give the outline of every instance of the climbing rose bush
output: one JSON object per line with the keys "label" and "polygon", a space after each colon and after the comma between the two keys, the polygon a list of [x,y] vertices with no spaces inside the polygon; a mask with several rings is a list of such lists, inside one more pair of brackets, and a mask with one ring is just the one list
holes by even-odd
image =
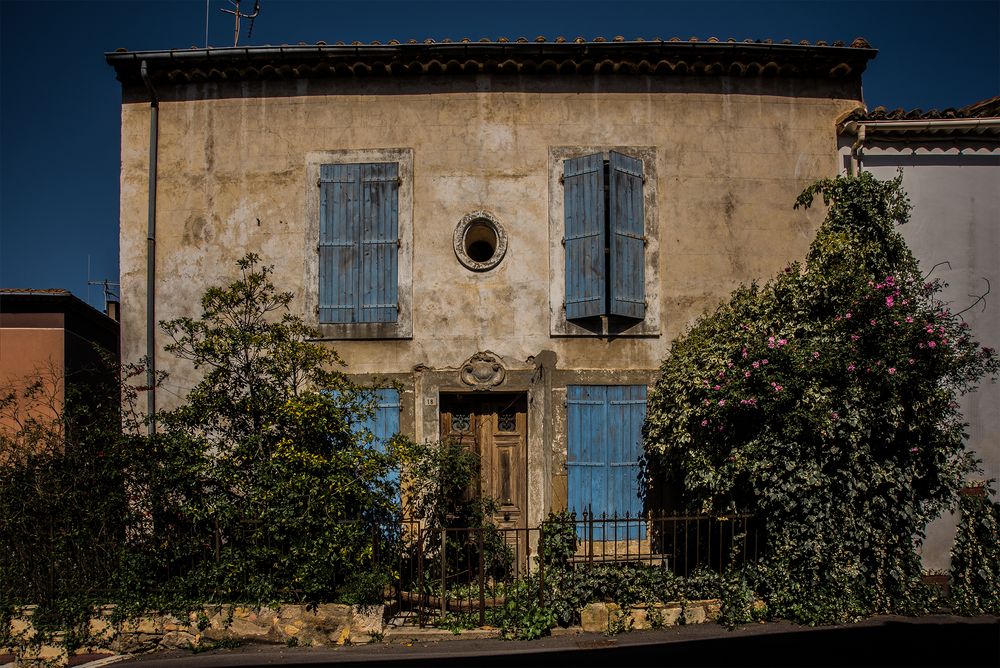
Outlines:
{"label": "climbing rose bush", "polygon": [[857,177],[822,180],[804,190],[795,207],[808,207],[819,194],[830,208],[803,264],[794,263],[769,282],[739,287],[730,299],[674,343],[649,400],[645,433],[645,475],[650,500],[664,493],[690,510],[719,513],[741,508],[758,514],[768,538],[758,585],[773,613],[807,622],[834,621],[882,611],[904,611],[919,607],[919,561],[916,550],[927,523],[950,505],[976,461],[964,448],[965,428],[956,398],[999,369],[995,352],[978,345],[965,322],[936,297],[942,284],[925,278],[895,225],[906,223],[910,207],[899,178],[882,182],[865,173]]}

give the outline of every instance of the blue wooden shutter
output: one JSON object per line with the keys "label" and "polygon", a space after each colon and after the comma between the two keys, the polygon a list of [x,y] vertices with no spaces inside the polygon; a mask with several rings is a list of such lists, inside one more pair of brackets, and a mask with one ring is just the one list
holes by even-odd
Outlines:
{"label": "blue wooden shutter", "polygon": [[618,524],[615,539],[632,539],[645,536],[645,525],[638,522],[638,518],[642,513],[642,505],[638,490],[639,463],[642,427],[646,411],[646,387],[639,385],[629,386],[611,386],[607,388],[608,442],[608,481],[610,513],[622,518],[627,516],[637,521]]}
{"label": "blue wooden shutter", "polygon": [[610,252],[609,258],[610,284],[610,314],[640,319],[645,315],[644,270],[644,246],[643,165],[641,160],[611,151],[609,176]]}
{"label": "blue wooden shutter", "polygon": [[[362,423],[355,426],[355,431],[367,430],[374,438],[374,446],[380,451],[384,452],[386,445],[391,438],[400,432],[400,418],[401,404],[398,390],[394,388],[381,388],[374,390],[375,412]],[[397,469],[390,473],[388,479],[399,492],[400,473]]]}
{"label": "blue wooden shutter", "polygon": [[397,282],[398,235],[398,168],[397,163],[361,164],[361,250],[359,322],[396,322],[398,313]]}
{"label": "blue wooden shutter", "polygon": [[[641,432],[646,410],[646,386],[574,386],[567,386],[567,437],[568,509],[580,518],[585,510],[595,516],[593,537],[597,540],[617,540],[645,538],[646,526],[638,520],[643,511],[638,489],[639,459],[641,451]],[[577,535],[584,540],[590,537],[589,527],[580,523]],[[605,516],[619,521],[605,523],[600,520]],[[626,514],[633,520],[626,523]]]}
{"label": "blue wooden shutter", "polygon": [[[567,386],[567,439],[568,509],[582,519],[584,511],[591,514],[598,520],[611,509],[607,505],[607,483],[608,453],[607,430],[607,389],[603,386],[572,386]],[[604,540],[604,523],[594,521],[594,539]],[[589,527],[578,523],[578,537],[589,538]]]}
{"label": "blue wooden shutter", "polygon": [[320,189],[319,290],[319,323],[348,323],[356,321],[360,264],[359,250],[360,234],[360,165],[355,164],[321,165]]}
{"label": "blue wooden shutter", "polygon": [[603,156],[599,154],[564,160],[563,183],[564,187],[565,303],[566,319],[598,316],[604,314],[606,297],[605,286],[605,254],[604,229],[605,225]]}

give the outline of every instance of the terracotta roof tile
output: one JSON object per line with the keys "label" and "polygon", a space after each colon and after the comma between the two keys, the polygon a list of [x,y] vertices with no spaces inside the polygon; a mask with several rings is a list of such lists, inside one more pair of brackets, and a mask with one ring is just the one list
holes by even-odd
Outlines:
{"label": "terracotta roof tile", "polygon": [[288,79],[338,76],[402,76],[450,73],[534,73],[559,75],[576,73],[735,76],[775,75],[785,77],[840,78],[859,76],[876,52],[864,38],[857,38],[846,48],[842,42],[811,44],[807,41],[742,40],[692,37],[683,41],[680,37],[625,40],[624,36],[567,39],[559,35],[552,41],[541,35],[530,41],[526,37],[471,40],[409,40],[404,44],[397,39],[366,44],[354,40],[349,47],[339,40],[333,47],[321,41],[314,45],[184,49],[165,51],[129,52],[122,49],[105,55],[123,84],[140,85],[139,64],[145,60],[154,83],[176,84],[264,79]]}
{"label": "terracotta roof tile", "polygon": [[862,109],[855,110],[844,121],[876,121],[921,120],[967,119],[978,118],[995,118],[1000,117],[1000,95],[959,108],[933,109],[925,111],[921,109],[906,110],[899,108],[890,110],[883,106],[877,107],[869,111]]}
{"label": "terracotta roof tile", "polygon": [[41,289],[33,288],[0,288],[0,296],[5,295],[45,295],[64,296],[73,294],[69,290],[54,288]]}

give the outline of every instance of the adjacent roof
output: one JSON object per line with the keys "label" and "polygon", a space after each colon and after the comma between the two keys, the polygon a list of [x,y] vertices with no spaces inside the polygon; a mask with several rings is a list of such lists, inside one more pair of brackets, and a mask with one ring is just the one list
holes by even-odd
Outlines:
{"label": "adjacent roof", "polygon": [[122,49],[105,55],[122,84],[141,84],[140,64],[145,60],[149,76],[154,83],[186,83],[322,77],[441,75],[489,73],[540,74],[624,74],[764,76],[831,78],[858,77],[878,51],[860,37],[846,47],[843,42],[807,42],[718,39],[635,39],[627,42],[623,37],[567,40],[561,36],[552,41],[540,36],[531,41],[525,38],[489,40],[433,41],[353,43],[216,48],[197,48],[162,51],[127,51]]}
{"label": "adjacent roof", "polygon": [[934,109],[926,112],[919,109],[907,111],[901,109],[891,110],[879,107],[871,111],[857,109],[844,118],[839,125],[840,132],[858,135],[863,126],[866,138],[910,140],[917,138],[923,139],[952,140],[959,138],[994,141],[1000,137],[1000,95],[956,109],[951,107],[941,111]]}
{"label": "adjacent roof", "polygon": [[869,111],[860,108],[851,113],[844,122],[855,121],[924,120],[989,118],[1000,118],[1000,95],[959,108],[947,108],[943,110],[932,109],[926,112],[921,109],[908,110],[900,109],[889,110],[882,106]]}
{"label": "adjacent roof", "polygon": [[61,296],[70,296],[71,292],[65,289],[53,288],[40,289],[34,288],[0,288],[0,297],[16,295],[38,295]]}

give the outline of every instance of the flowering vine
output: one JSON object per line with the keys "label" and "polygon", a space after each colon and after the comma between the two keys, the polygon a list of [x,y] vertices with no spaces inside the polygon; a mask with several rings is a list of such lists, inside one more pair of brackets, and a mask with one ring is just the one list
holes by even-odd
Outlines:
{"label": "flowering vine", "polygon": [[[736,508],[755,511],[764,519],[773,550],[766,562],[786,585],[772,592],[779,610],[794,588],[828,593],[832,602],[822,619],[835,619],[865,612],[901,609],[920,571],[915,549],[927,522],[949,505],[973,463],[963,444],[964,425],[955,399],[998,370],[996,353],[977,344],[967,325],[936,297],[942,284],[926,280],[894,224],[906,222],[909,206],[898,179],[883,182],[866,175],[821,181],[804,191],[797,205],[808,206],[818,193],[830,207],[804,263],[793,263],[769,282],[740,287],[730,299],[674,343],[649,400],[645,431],[646,475],[650,502],[668,488],[692,510],[722,512]],[[784,614],[808,619],[806,615],[785,608]]]}

